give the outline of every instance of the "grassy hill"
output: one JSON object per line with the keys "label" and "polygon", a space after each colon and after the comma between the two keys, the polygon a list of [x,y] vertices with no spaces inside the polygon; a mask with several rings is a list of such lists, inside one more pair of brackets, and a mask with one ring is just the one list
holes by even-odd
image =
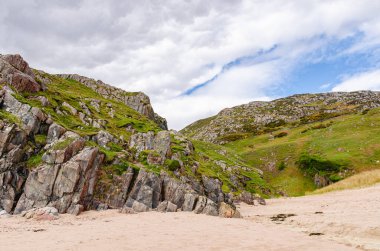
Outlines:
{"label": "grassy hill", "polygon": [[[354,109],[336,116],[320,118],[315,121],[304,122],[300,121],[279,124],[266,131],[248,133],[240,131],[234,132],[234,136],[239,133],[245,137],[232,137],[226,142],[219,143],[228,150],[233,152],[248,166],[262,170],[264,179],[266,183],[265,189],[268,194],[299,196],[316,189],[339,181],[358,173],[369,170],[380,169],[380,108],[358,110]],[[205,127],[211,128],[215,117],[196,122],[182,131],[187,134],[196,138],[196,130],[205,132]],[[196,146],[202,147],[204,143],[196,142]],[[194,125],[202,125],[193,130]]]}
{"label": "grassy hill", "polygon": [[[293,128],[289,127],[284,127],[278,131],[231,142],[224,146],[233,150],[251,166],[258,168],[264,171],[264,179],[275,189],[284,192],[289,195],[302,195],[307,191],[313,191],[316,187],[313,181],[313,174],[326,175],[333,181],[337,181],[353,174],[367,170],[380,168],[380,109],[377,108],[365,114],[357,114],[342,116],[320,122],[313,123]],[[302,157],[314,158],[325,166],[327,162],[337,165],[337,169],[332,171],[320,170],[313,170],[309,173],[301,168]],[[275,137],[281,134],[285,136],[277,137]]]}

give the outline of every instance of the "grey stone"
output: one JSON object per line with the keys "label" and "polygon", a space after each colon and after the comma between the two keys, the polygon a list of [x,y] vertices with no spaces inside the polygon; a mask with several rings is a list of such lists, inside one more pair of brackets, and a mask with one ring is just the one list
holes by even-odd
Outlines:
{"label": "grey stone", "polygon": [[218,208],[217,204],[213,201],[208,199],[206,205],[203,210],[202,213],[208,215],[213,216],[217,216],[219,215]]}
{"label": "grey stone", "polygon": [[183,211],[187,211],[189,212],[194,210],[196,203],[197,200],[199,196],[195,194],[190,193],[186,193],[184,197],[184,202],[182,208]]}
{"label": "grey stone", "polygon": [[194,213],[198,214],[202,213],[204,209],[206,206],[208,199],[207,201],[207,197],[203,196],[199,196],[199,197],[194,210]]}

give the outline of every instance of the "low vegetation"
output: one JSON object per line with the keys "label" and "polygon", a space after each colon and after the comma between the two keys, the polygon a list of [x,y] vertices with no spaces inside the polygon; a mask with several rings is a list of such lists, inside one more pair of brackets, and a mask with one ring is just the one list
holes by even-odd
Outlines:
{"label": "low vegetation", "polygon": [[323,188],[317,190],[310,193],[311,194],[319,194],[336,191],[350,189],[354,189],[366,187],[374,185],[380,183],[380,169],[374,169],[376,170],[365,171],[352,176],[333,184]]}
{"label": "low vegetation", "polygon": [[366,112],[347,115],[305,125],[282,127],[289,135],[274,139],[271,133],[264,134],[234,141],[224,145],[228,149],[234,150],[242,160],[252,167],[258,168],[264,171],[264,179],[272,189],[282,194],[293,196],[303,195],[316,189],[313,179],[314,174],[325,176],[332,182],[345,182],[340,180],[356,173],[380,168],[380,122],[380,109],[376,108]]}

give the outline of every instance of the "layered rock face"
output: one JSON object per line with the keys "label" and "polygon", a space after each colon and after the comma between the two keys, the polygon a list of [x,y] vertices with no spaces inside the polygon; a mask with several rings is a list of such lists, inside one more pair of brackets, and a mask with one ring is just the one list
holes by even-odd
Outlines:
{"label": "layered rock face", "polygon": [[127,92],[123,90],[106,84],[100,80],[96,80],[75,74],[59,74],[58,76],[65,79],[72,79],[84,84],[88,87],[92,89],[106,98],[116,100],[125,104],[140,113],[146,116],[150,119],[156,122],[162,129],[167,130],[167,121],[163,118],[154,112],[153,108],[151,105],[150,100],[148,96],[141,92],[131,93],[133,92]]}
{"label": "layered rock face", "polygon": [[[25,210],[48,206],[54,206],[62,213],[68,212],[79,213],[88,207],[92,202],[92,197],[96,180],[96,173],[103,159],[103,154],[100,154],[98,148],[84,148],[85,140],[78,135],[63,128],[55,124],[38,108],[31,107],[27,104],[23,104],[13,97],[13,91],[4,86],[2,94],[2,109],[20,119],[21,126],[1,121],[0,142],[1,153],[0,164],[0,206],[8,212],[20,213]],[[36,134],[47,134],[48,144],[43,148],[39,146],[30,147],[27,141]],[[26,167],[26,161],[34,155],[42,154],[44,152],[41,164],[31,171]]]}
{"label": "layered rock face", "polygon": [[380,92],[360,91],[359,92],[343,93],[345,92],[314,94],[310,94],[296,95],[268,102],[252,102],[247,104],[225,109],[215,116],[198,121],[184,128],[181,132],[195,139],[221,144],[238,139],[243,133],[258,134],[264,131],[269,131],[275,127],[290,123],[306,123],[318,121],[346,114],[364,111],[367,109],[375,108],[380,106]]}
{"label": "layered rock face", "polygon": [[40,84],[36,82],[35,77],[27,62],[26,63],[20,55],[0,55],[0,84],[8,83],[12,86],[17,90],[21,92],[27,91],[28,92],[39,92],[42,88]]}
{"label": "layered rock face", "polygon": [[[222,192],[222,184],[219,180],[203,176],[201,180],[192,179],[188,177],[180,176],[178,178],[170,177],[167,173],[163,171],[159,174],[148,172],[143,169],[137,171],[129,167],[127,171],[120,176],[113,177],[110,186],[101,182],[98,183],[95,199],[94,207],[99,209],[106,208],[118,208],[123,207],[122,211],[127,213],[136,212],[143,212],[153,210],[157,210],[162,212],[191,211],[215,216],[219,214],[222,203],[232,203],[230,196],[226,195]],[[177,156],[171,152],[171,147],[172,142],[171,135],[175,137],[181,137],[177,132],[161,131],[155,135],[153,132],[133,134],[130,140],[130,147],[135,150],[135,159],[139,158],[145,151],[150,151],[146,158],[153,164],[161,164],[168,160],[176,160]],[[183,140],[182,143],[187,150],[184,154],[192,154],[194,150],[192,142]],[[232,213],[231,217],[235,217],[235,208],[231,206]]]}

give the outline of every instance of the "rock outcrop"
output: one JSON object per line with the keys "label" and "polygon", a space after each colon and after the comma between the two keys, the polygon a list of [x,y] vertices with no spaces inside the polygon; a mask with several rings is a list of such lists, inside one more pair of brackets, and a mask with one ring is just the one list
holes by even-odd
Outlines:
{"label": "rock outcrop", "polygon": [[58,76],[62,78],[68,79],[72,79],[81,83],[92,89],[103,96],[103,97],[121,102],[125,104],[140,113],[146,116],[150,119],[156,122],[162,129],[166,130],[168,129],[166,120],[154,112],[153,108],[151,104],[148,96],[141,92],[127,92],[123,90],[109,85],[100,80],[96,80],[75,74],[59,74]]}
{"label": "rock outcrop", "polygon": [[[115,101],[129,106],[157,123],[162,128],[166,128],[166,121],[154,113],[148,97],[142,93],[128,93],[94,80],[75,75],[59,75],[65,78],[71,78],[84,84],[105,97],[100,101],[85,92],[82,100],[73,100],[73,92],[65,92],[63,85],[69,82],[38,71],[36,76],[26,62],[18,55],[0,56],[0,85],[0,109],[0,209],[2,215],[19,214],[27,218],[53,220],[57,218],[59,213],[80,214],[83,210],[117,208],[129,213],[157,210],[163,212],[189,211],[211,215],[230,216],[235,208],[225,206],[231,203],[230,197],[222,192],[223,183],[218,179],[208,177],[197,172],[199,165],[195,158],[196,154],[193,144],[179,132],[162,130],[147,118],[129,110],[121,115],[116,113],[121,111],[116,108]],[[79,90],[88,89],[80,84]],[[118,123],[118,117],[126,120]],[[111,124],[109,118],[116,118]]]}
{"label": "rock outcrop", "polygon": [[31,69],[26,61],[19,55],[0,55],[0,84],[5,84],[5,83],[9,84],[14,87],[17,91],[24,92],[39,92],[42,88],[40,84],[36,82],[35,77]]}
{"label": "rock outcrop", "polygon": [[368,109],[372,109],[380,106],[380,92],[366,91],[360,91],[356,92],[338,92],[315,94],[308,94],[296,95],[267,102],[259,102],[257,101],[231,108],[224,109],[215,116],[195,122],[181,130],[182,133],[195,139],[221,144],[244,138],[244,134],[258,134],[272,130],[277,127],[292,123],[307,123],[324,120],[330,118],[342,115],[364,111]]}

